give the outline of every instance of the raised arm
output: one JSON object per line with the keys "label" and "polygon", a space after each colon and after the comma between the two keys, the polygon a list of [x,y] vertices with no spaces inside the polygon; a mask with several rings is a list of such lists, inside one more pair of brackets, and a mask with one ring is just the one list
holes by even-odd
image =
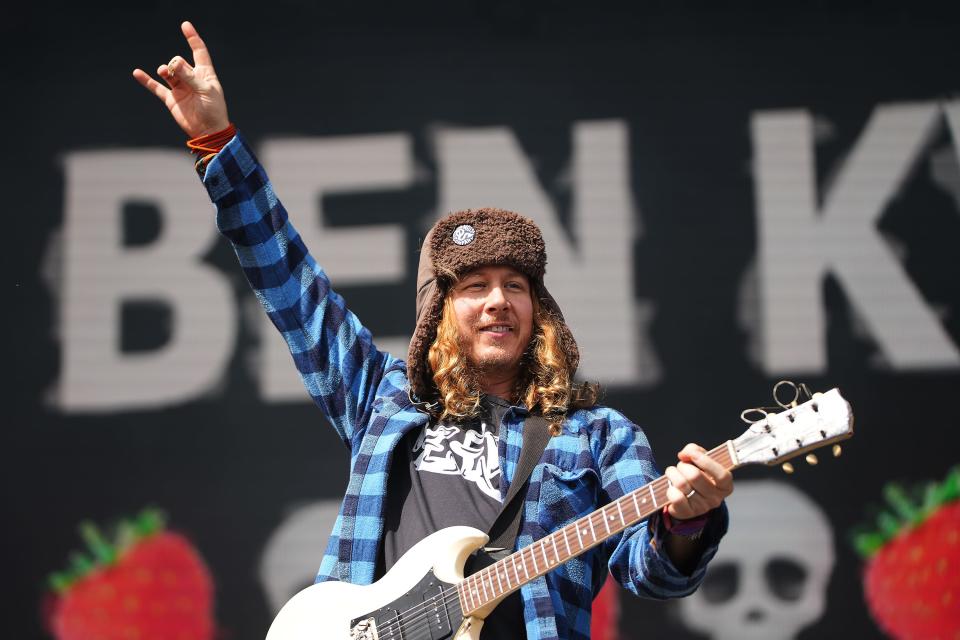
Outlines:
{"label": "raised arm", "polygon": [[[330,287],[329,279],[308,252],[272,188],[265,171],[240,133],[204,158],[204,171],[198,171],[217,210],[217,227],[231,243],[250,286],[270,318],[287,343],[305,386],[347,445],[352,447],[362,433],[387,370],[399,374],[403,364],[388,354],[377,351],[370,334]],[[225,131],[230,125],[223,93],[205,44],[189,21],[180,25],[193,54],[193,66],[178,55],[156,70],[164,85],[137,68],[133,73],[138,82],[160,99],[187,135],[194,138]],[[394,374],[389,380],[399,385],[405,378]]]}
{"label": "raised arm", "polygon": [[191,139],[220,131],[228,127],[229,121],[223,90],[216,75],[209,52],[197,31],[188,20],[181,24],[181,29],[192,52],[193,66],[177,54],[169,62],[158,67],[157,74],[166,84],[159,82],[139,68],[133,70],[133,76],[138,82],[162,101],[176,122]]}

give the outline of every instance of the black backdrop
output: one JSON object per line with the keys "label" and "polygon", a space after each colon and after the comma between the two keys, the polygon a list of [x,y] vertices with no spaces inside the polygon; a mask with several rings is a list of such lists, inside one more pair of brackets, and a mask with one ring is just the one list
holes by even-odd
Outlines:
{"label": "black backdrop", "polygon": [[[156,2],[116,8],[21,6],[5,16],[6,209],[6,293],[8,358],[3,481],[5,522],[7,629],[9,637],[41,637],[39,607],[44,579],[78,543],[74,525],[83,518],[107,519],[156,503],[197,543],[217,581],[217,620],[227,638],[261,638],[271,616],[258,576],[259,559],[271,531],[297,505],[338,498],[345,485],[347,459],[312,404],[264,399],[256,374],[261,341],[245,286],[224,243],[213,244],[203,259],[234,291],[237,330],[222,377],[190,398],[125,406],[73,409],[56,400],[64,387],[62,293],[65,285],[63,239],[70,154],[107,150],[178,149],[183,137],[159,104],[131,79],[132,67],[152,69],[175,53],[188,54],[177,29],[181,18],[192,19],[210,46],[235,121],[252,143],[400,132],[409,138],[417,176],[408,187],[325,197],[329,226],[401,224],[407,275],[389,283],[342,288],[375,334],[411,330],[416,235],[442,205],[434,132],[440,127],[506,127],[513,133],[558,218],[575,242],[573,201],[571,132],[576,122],[617,121],[627,133],[629,184],[638,230],[630,247],[633,300],[653,304],[649,322],[636,324],[653,353],[634,382],[609,384],[605,401],[645,426],[662,465],[688,440],[711,445],[739,433],[739,410],[766,402],[771,384],[784,377],[800,378],[815,388],[840,387],[856,408],[859,432],[842,457],[789,479],[827,514],[836,548],[825,613],[799,637],[868,637],[878,634],[863,605],[858,562],[845,537],[887,480],[940,478],[952,463],[959,367],[949,357],[906,363],[889,358],[841,280],[828,270],[819,287],[826,330],[820,345],[827,360],[818,371],[761,366],[752,349],[757,327],[744,320],[760,237],[752,117],[781,110],[804,110],[817,119],[816,181],[825,192],[878,109],[897,104],[929,104],[942,111],[911,172],[875,220],[906,276],[956,352],[960,340],[958,148],[943,115],[956,93],[960,68],[956,12],[920,4],[799,5],[659,3],[629,10],[606,5],[522,2],[326,5],[281,0],[257,5],[202,3],[187,8]],[[176,333],[176,314],[148,302],[125,313],[118,341],[124,352],[151,353]],[[672,606],[624,600],[623,637],[693,637]],[[138,201],[122,211],[128,245],[157,238],[156,215],[136,216]],[[740,480],[782,476],[777,471],[745,469]],[[510,208],[509,194],[490,193],[491,203]]]}

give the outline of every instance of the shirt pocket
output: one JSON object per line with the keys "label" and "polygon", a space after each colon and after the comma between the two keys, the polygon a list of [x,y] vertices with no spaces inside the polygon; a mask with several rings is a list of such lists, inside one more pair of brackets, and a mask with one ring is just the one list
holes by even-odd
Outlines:
{"label": "shirt pocket", "polygon": [[600,481],[597,472],[590,467],[568,471],[551,464],[544,464],[540,482],[540,493],[537,506],[539,523],[545,531],[550,532],[579,518],[597,509]]}

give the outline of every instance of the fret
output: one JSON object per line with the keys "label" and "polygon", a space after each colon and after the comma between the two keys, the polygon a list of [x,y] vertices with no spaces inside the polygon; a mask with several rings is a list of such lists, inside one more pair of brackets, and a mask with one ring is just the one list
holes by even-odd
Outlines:
{"label": "fret", "polygon": [[467,585],[470,593],[472,603],[471,608],[475,609],[479,600],[479,593],[472,583],[476,581],[471,577],[469,580],[470,584]]}
{"label": "fret", "polygon": [[587,515],[587,520],[590,526],[591,534],[593,538],[594,543],[595,542],[597,541],[597,537],[595,532],[594,525],[592,519],[592,514],[588,516]]}
{"label": "fret", "polygon": [[[504,573],[504,580],[506,581],[507,587],[508,590],[512,588],[512,585],[510,584],[509,577],[509,572],[507,569],[505,563],[503,567]],[[503,563],[497,563],[498,565]]]}
{"label": "fret", "polygon": [[567,535],[567,529],[566,527],[560,530],[563,536],[564,543],[566,547],[568,556],[573,556],[568,540]]}
{"label": "fret", "polygon": [[648,486],[650,492],[651,498],[653,502],[654,508],[659,508],[659,505],[657,503],[656,496],[654,492],[653,485],[653,483],[649,483]]}
{"label": "fret", "polygon": [[657,492],[661,499],[661,504],[666,505],[669,501],[667,497],[667,490],[670,485],[668,479],[662,477],[658,482]]}
{"label": "fret", "polygon": [[489,596],[487,592],[486,586],[483,581],[481,575],[479,579],[479,580],[484,592],[484,596],[486,600],[489,600]]}
{"label": "fret", "polygon": [[496,565],[494,565],[494,571],[497,578],[497,582],[500,592],[504,591],[502,582],[500,578],[499,571]]}
{"label": "fret", "polygon": [[536,561],[535,554],[532,544],[531,546],[527,548],[530,550],[530,553],[533,564],[535,574],[540,572],[539,571]]}
{"label": "fret", "polygon": [[521,584],[521,580],[517,569],[516,562],[516,558],[515,556],[512,562],[515,573],[517,584]]}
{"label": "fret", "polygon": [[473,609],[473,607],[468,601],[466,587],[465,589],[466,579],[457,585],[458,590],[460,593],[460,598],[464,609],[469,610]]}
{"label": "fret", "polygon": [[729,458],[730,464],[726,467],[731,468],[737,464],[737,458],[734,446],[733,441],[729,440],[726,442],[727,452]]}
{"label": "fret", "polygon": [[574,523],[574,525],[577,535],[579,543],[579,544],[581,551],[584,547],[583,541],[581,535],[579,525],[578,523]]}
{"label": "fret", "polygon": [[616,502],[617,507],[622,524],[625,528],[627,525],[622,508],[622,499],[618,499]]}
{"label": "fret", "polygon": [[541,550],[544,558],[545,568],[550,568],[550,563],[546,551],[546,540],[541,540]]}
{"label": "fret", "polygon": [[487,573],[487,579],[490,584],[490,589],[492,594],[493,593],[495,598],[498,593],[493,584],[492,577],[489,571]]}
{"label": "fret", "polygon": [[558,564],[561,562],[560,555],[557,549],[555,538],[555,534],[549,536],[555,555]]}
{"label": "fret", "polygon": [[530,578],[529,573],[527,569],[526,561],[522,559],[522,551],[519,555],[521,560],[521,565],[524,570],[525,575],[528,580]]}
{"label": "fret", "polygon": [[607,534],[611,534],[611,531],[608,520],[609,520],[607,516],[605,511],[606,507],[604,507],[601,511],[602,520],[603,520],[606,530]]}
{"label": "fret", "polygon": [[631,493],[634,504],[635,509],[638,517],[642,515],[642,511],[639,505],[637,496],[638,490]]}

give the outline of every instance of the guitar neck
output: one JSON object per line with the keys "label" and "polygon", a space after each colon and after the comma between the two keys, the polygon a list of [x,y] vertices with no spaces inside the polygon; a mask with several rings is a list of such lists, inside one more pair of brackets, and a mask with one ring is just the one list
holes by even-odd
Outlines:
{"label": "guitar neck", "polygon": [[[463,615],[471,615],[531,581],[648,517],[669,503],[667,496],[669,482],[666,476],[662,476],[633,491],[501,560],[471,575],[457,585]],[[740,467],[732,442],[729,441],[708,452],[708,456],[730,470]]]}

